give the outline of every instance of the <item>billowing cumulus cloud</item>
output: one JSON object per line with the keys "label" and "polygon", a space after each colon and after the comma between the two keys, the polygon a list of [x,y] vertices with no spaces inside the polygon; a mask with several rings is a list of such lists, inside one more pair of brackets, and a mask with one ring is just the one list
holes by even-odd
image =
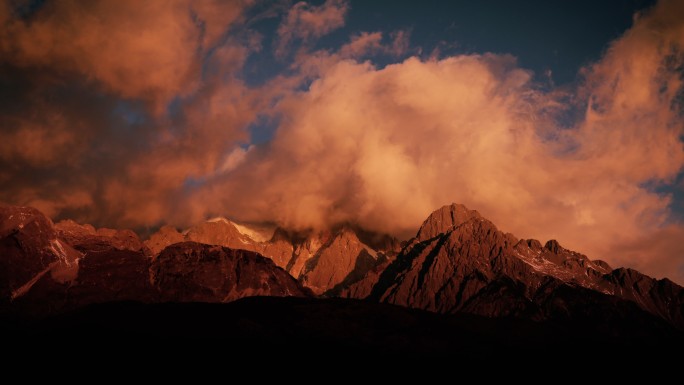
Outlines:
{"label": "billowing cumulus cloud", "polygon": [[[281,123],[273,142],[263,151],[253,151],[243,165],[201,192],[198,199],[223,207],[250,221],[267,218],[290,227],[319,227],[346,221],[356,222],[367,228],[408,236],[435,207],[454,201],[476,208],[503,228],[524,237],[558,238],[567,246],[617,264],[641,266],[656,276],[670,275],[682,281],[681,271],[671,271],[670,266],[681,266],[684,262],[676,248],[666,257],[660,255],[666,246],[638,247],[639,252],[624,253],[623,245],[641,238],[640,245],[660,236],[667,225],[669,233],[680,231],[678,226],[668,225],[669,196],[655,193],[645,186],[672,181],[684,163],[681,111],[676,103],[681,96],[682,35],[682,6],[665,2],[653,12],[639,18],[633,28],[611,45],[601,60],[583,70],[584,82],[573,94],[573,106],[567,106],[568,93],[543,92],[531,82],[531,74],[518,67],[514,58],[504,55],[469,55],[430,60],[411,59],[379,69],[367,62],[345,60],[342,54],[378,44],[379,35],[361,35],[342,49],[338,60],[306,62],[318,64],[319,76],[305,92],[293,92],[278,103],[277,110]],[[569,107],[585,109],[584,115],[570,126],[559,119]],[[671,260],[670,264],[648,264],[656,258]]]}
{"label": "billowing cumulus cloud", "polygon": [[[550,89],[536,85],[533,73],[519,66],[515,56],[485,53],[433,58],[401,57],[411,51],[407,31],[359,31],[338,47],[311,51],[316,39],[344,25],[348,2],[329,0],[317,6],[299,2],[281,14],[275,36],[263,37],[243,23],[249,4],[222,1],[156,3],[143,6],[125,2],[49,2],[28,16],[15,15],[7,5],[0,10],[0,120],[4,140],[0,146],[0,181],[8,187],[0,191],[0,201],[34,205],[55,217],[69,217],[111,226],[154,226],[168,222],[182,227],[210,216],[225,215],[248,221],[267,221],[293,228],[320,228],[350,221],[369,229],[409,237],[432,210],[450,202],[464,203],[519,237],[556,238],[565,246],[617,265],[633,266],[658,277],[669,276],[684,283],[684,252],[678,243],[684,229],[671,215],[671,196],[654,192],[654,186],[672,184],[684,165],[681,68],[684,63],[684,5],[675,1],[661,1],[655,8],[635,18],[634,26],[609,46],[600,60],[581,69],[581,83],[574,88]],[[293,61],[286,71],[254,86],[243,79],[248,59],[269,37],[280,59],[293,52]],[[274,138],[263,144],[250,144],[248,127],[264,123],[275,126]],[[372,63],[374,53],[395,58],[395,63],[380,67]]]}

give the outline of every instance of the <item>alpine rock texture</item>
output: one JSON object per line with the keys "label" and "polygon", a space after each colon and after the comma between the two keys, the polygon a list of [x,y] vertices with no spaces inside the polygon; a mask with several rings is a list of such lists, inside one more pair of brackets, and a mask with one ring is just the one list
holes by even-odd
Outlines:
{"label": "alpine rock texture", "polygon": [[348,224],[324,231],[294,232],[283,229],[240,225],[223,218],[207,221],[182,232],[166,225],[144,242],[131,230],[96,229],[92,226],[63,221],[56,224],[32,207],[0,206],[0,312],[39,315],[61,313],[93,304],[132,301],[139,303],[231,302],[244,297],[338,297],[358,299],[445,314],[467,314],[490,317],[509,317],[534,321],[559,320],[617,320],[635,321],[637,329],[670,325],[684,330],[684,289],[668,279],[656,280],[631,269],[613,268],[606,263],[564,248],[555,239],[543,243],[533,239],[519,239],[500,230],[476,211],[453,203],[434,212],[424,221],[414,238],[402,244],[390,236],[367,232]]}
{"label": "alpine rock texture", "polygon": [[40,278],[46,275],[52,275],[57,280],[68,279],[77,267],[77,263],[80,253],[58,237],[52,222],[36,209],[26,207],[0,206],[0,303],[8,301],[24,295]]}
{"label": "alpine rock texture", "polygon": [[460,205],[453,204],[440,208],[428,217],[416,235],[393,261],[382,271],[371,271],[362,279],[344,291],[343,296],[361,298],[442,313],[464,312],[488,316],[513,316],[538,320],[586,315],[595,312],[618,314],[632,313],[637,308],[663,319],[680,328],[684,328],[684,289],[667,279],[656,280],[631,269],[613,269],[603,261],[590,259],[579,253],[565,249],[554,239],[543,245],[538,240],[517,238],[500,230],[477,212]]}
{"label": "alpine rock texture", "polygon": [[119,250],[124,250],[139,251],[147,253],[145,246],[136,233],[131,230],[121,230],[104,228],[96,229],[90,224],[81,225],[71,220],[67,220],[56,223],[54,227],[58,236],[69,244],[78,249],[95,249],[99,248],[104,249],[113,248]]}
{"label": "alpine rock texture", "polygon": [[335,294],[363,278],[365,274],[390,258],[396,256],[400,249],[399,241],[389,236],[367,232],[346,225],[329,231],[299,233],[287,231],[281,228],[269,229],[257,229],[235,223],[225,218],[216,218],[200,224],[180,233],[175,228],[164,226],[144,243],[153,255],[157,255],[166,247],[178,242],[189,241],[255,252],[272,259],[275,264],[288,272],[316,294]]}
{"label": "alpine rock texture", "polygon": [[150,279],[153,286],[159,290],[161,300],[165,302],[228,302],[248,296],[308,296],[309,291],[301,287],[295,279],[283,270],[275,266],[272,260],[263,257],[253,252],[191,242],[184,242],[167,247],[159,256],[155,258],[150,269]]}
{"label": "alpine rock texture", "polygon": [[141,242],[136,234],[129,230],[96,229],[89,225],[80,225],[70,221],[55,224],[36,209],[25,207],[2,206],[0,212],[0,314],[6,312],[37,315],[58,313],[97,303],[132,301],[145,303],[198,301],[205,302],[226,302],[247,296],[259,295],[272,296],[311,296],[310,292],[271,260],[256,253],[190,242],[177,243],[155,256],[150,256],[151,250]]}

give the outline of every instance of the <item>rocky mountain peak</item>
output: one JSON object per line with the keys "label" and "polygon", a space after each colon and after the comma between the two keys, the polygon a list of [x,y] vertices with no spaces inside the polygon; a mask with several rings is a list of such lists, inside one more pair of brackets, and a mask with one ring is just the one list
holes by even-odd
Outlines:
{"label": "rocky mountain peak", "polygon": [[12,206],[4,205],[0,207],[0,236],[4,235],[9,232],[23,229],[25,227],[30,225],[38,229],[46,231],[52,231],[52,221],[35,208],[30,207]]}
{"label": "rocky mountain peak", "polygon": [[419,230],[416,237],[418,241],[422,241],[434,238],[440,234],[447,232],[455,227],[460,225],[473,218],[481,218],[481,216],[476,210],[470,210],[464,205],[452,203],[453,204],[444,206],[430,214],[428,218],[424,221]]}
{"label": "rocky mountain peak", "polygon": [[277,267],[272,260],[254,252],[191,242],[182,242],[169,246],[155,259],[150,268],[150,281],[160,292],[163,301],[184,302],[227,302],[248,296],[307,296],[311,293],[304,288],[291,276],[281,268]]}
{"label": "rocky mountain peak", "polygon": [[72,278],[73,268],[77,269],[77,263],[73,263],[81,256],[66,243],[59,239],[51,220],[37,210],[31,207],[1,206],[0,211],[0,303],[20,296],[30,289],[38,279],[49,272],[56,273],[66,279]]}
{"label": "rocky mountain peak", "polygon": [[115,248],[121,250],[145,251],[145,246],[136,233],[129,229],[119,229],[101,228],[97,229],[93,226],[89,224],[82,225],[77,223],[72,220],[63,220],[53,226],[58,236],[77,249],[82,250],[86,250]]}
{"label": "rocky mountain peak", "polygon": [[223,219],[204,222],[189,229],[185,235],[186,240],[211,245],[227,245],[233,243],[237,240],[242,240],[244,244],[248,242],[248,237],[241,234],[231,221]]}
{"label": "rocky mountain peak", "polygon": [[529,249],[535,252],[541,252],[542,248],[541,242],[535,239],[527,239],[523,241]]}
{"label": "rocky mountain peak", "polygon": [[306,260],[300,278],[304,285],[310,288],[317,294],[321,294],[340,285],[345,286],[362,278],[364,274],[383,261],[379,256],[378,252],[359,240],[355,230],[348,226],[342,226],[331,234],[326,241],[313,256]]}
{"label": "rocky mountain peak", "polygon": [[601,303],[608,314],[624,307],[639,308],[684,329],[684,289],[668,282],[651,278],[631,269],[613,269],[604,262],[591,260],[583,254],[566,249],[555,239],[542,244],[534,239],[517,240],[513,235],[499,231],[493,223],[461,205],[450,205],[433,212],[424,223],[417,235],[382,272],[371,271],[341,295],[368,299],[443,313],[465,312],[491,316],[516,316],[550,320],[560,314],[585,314],[588,310],[587,304]]}
{"label": "rocky mountain peak", "polygon": [[559,243],[557,240],[553,239],[548,241],[547,241],[543,248],[545,248],[553,253],[558,254],[565,250]]}
{"label": "rocky mountain peak", "polygon": [[360,242],[358,236],[354,230],[347,226],[343,226],[334,233],[333,239],[338,240],[342,242]]}
{"label": "rocky mountain peak", "polygon": [[56,224],[33,208],[0,206],[0,311],[6,306],[52,309],[66,309],[104,301],[176,302],[181,301],[224,302],[247,296],[308,296],[311,292],[325,296],[342,296],[367,299],[442,313],[465,312],[493,317],[510,316],[542,320],[571,315],[585,316],[594,314],[596,309],[611,318],[617,311],[629,315],[646,312],[684,330],[684,289],[667,279],[657,280],[631,269],[621,268],[614,270],[604,262],[591,260],[583,254],[564,248],[554,239],[543,244],[533,239],[518,239],[511,234],[502,232],[490,221],[462,205],[451,204],[435,211],[426,219],[416,237],[397,254],[391,254],[397,241],[389,236],[365,231],[350,225],[319,232],[290,233],[274,229],[275,233],[259,233],[265,241],[259,241],[248,235],[257,229],[236,227],[233,222],[222,219],[203,223],[181,234],[174,227],[164,226],[146,242],[156,257],[149,258],[148,249],[140,246],[137,236],[129,230],[99,229],[69,221]]}
{"label": "rocky mountain peak", "polygon": [[149,249],[152,255],[157,255],[165,248],[170,245],[184,241],[184,237],[175,227],[168,225],[164,225],[155,233],[151,235],[149,239],[144,242],[145,246]]}
{"label": "rocky mountain peak", "polygon": [[76,235],[95,235],[97,231],[93,225],[87,224],[82,225],[70,219],[66,219],[56,223],[55,228],[57,231],[65,236]]}

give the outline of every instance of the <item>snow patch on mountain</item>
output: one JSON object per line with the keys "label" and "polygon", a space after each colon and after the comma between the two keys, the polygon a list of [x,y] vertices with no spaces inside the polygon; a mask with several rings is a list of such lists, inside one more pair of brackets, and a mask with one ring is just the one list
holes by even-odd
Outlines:
{"label": "snow patch on mountain", "polygon": [[254,241],[259,242],[267,242],[272,239],[276,229],[274,226],[249,226],[231,222],[240,233],[248,237]]}
{"label": "snow patch on mountain", "polygon": [[231,221],[223,217],[216,217],[214,218],[208,219],[207,222],[212,223],[221,222],[228,223],[232,223]]}

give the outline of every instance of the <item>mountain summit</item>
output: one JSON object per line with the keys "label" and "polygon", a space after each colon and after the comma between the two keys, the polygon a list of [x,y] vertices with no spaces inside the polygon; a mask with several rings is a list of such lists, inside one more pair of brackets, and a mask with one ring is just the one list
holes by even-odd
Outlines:
{"label": "mountain summit", "polygon": [[451,204],[433,212],[393,262],[382,271],[372,271],[342,294],[347,297],[361,298],[442,313],[465,312],[493,317],[510,316],[540,320],[568,316],[587,316],[598,311],[608,314],[633,314],[636,309],[666,320],[680,328],[684,328],[684,289],[667,279],[656,280],[631,269],[613,269],[606,263],[564,248],[554,239],[543,244],[535,239],[519,239],[498,229],[494,224],[477,213],[461,205]]}
{"label": "mountain summit", "polygon": [[422,224],[416,236],[416,241],[424,241],[430,239],[447,232],[473,218],[481,218],[480,214],[474,210],[470,210],[462,204],[453,204],[444,206],[430,214],[428,218]]}
{"label": "mountain summit", "polygon": [[397,241],[386,235],[370,233],[348,225],[321,232],[290,232],[285,229],[256,229],[221,218],[201,223],[182,232],[165,226],[143,243],[131,230],[98,229],[70,221],[54,224],[37,210],[24,207],[4,206],[0,208],[0,311],[41,314],[67,311],[90,304],[118,301],[157,302],[228,302],[250,296],[335,296],[359,299],[446,314],[469,314],[490,317],[510,317],[537,321],[582,319],[600,323],[618,319],[634,321],[639,328],[660,328],[665,323],[684,330],[684,289],[667,279],[657,280],[631,269],[613,268],[606,263],[565,248],[556,240],[519,239],[502,231],[477,212],[454,203],[431,213],[412,239],[400,246]]}
{"label": "mountain summit", "polygon": [[216,218],[192,227],[180,233],[174,228],[164,226],[144,243],[157,256],[164,248],[178,242],[191,241],[200,243],[256,252],[273,260],[276,265],[284,269],[317,294],[322,294],[332,290],[336,292],[361,279],[368,271],[386,260],[395,256],[400,250],[399,241],[387,235],[372,233],[346,226],[342,226],[326,231],[292,232],[279,228],[266,232],[222,218]]}

